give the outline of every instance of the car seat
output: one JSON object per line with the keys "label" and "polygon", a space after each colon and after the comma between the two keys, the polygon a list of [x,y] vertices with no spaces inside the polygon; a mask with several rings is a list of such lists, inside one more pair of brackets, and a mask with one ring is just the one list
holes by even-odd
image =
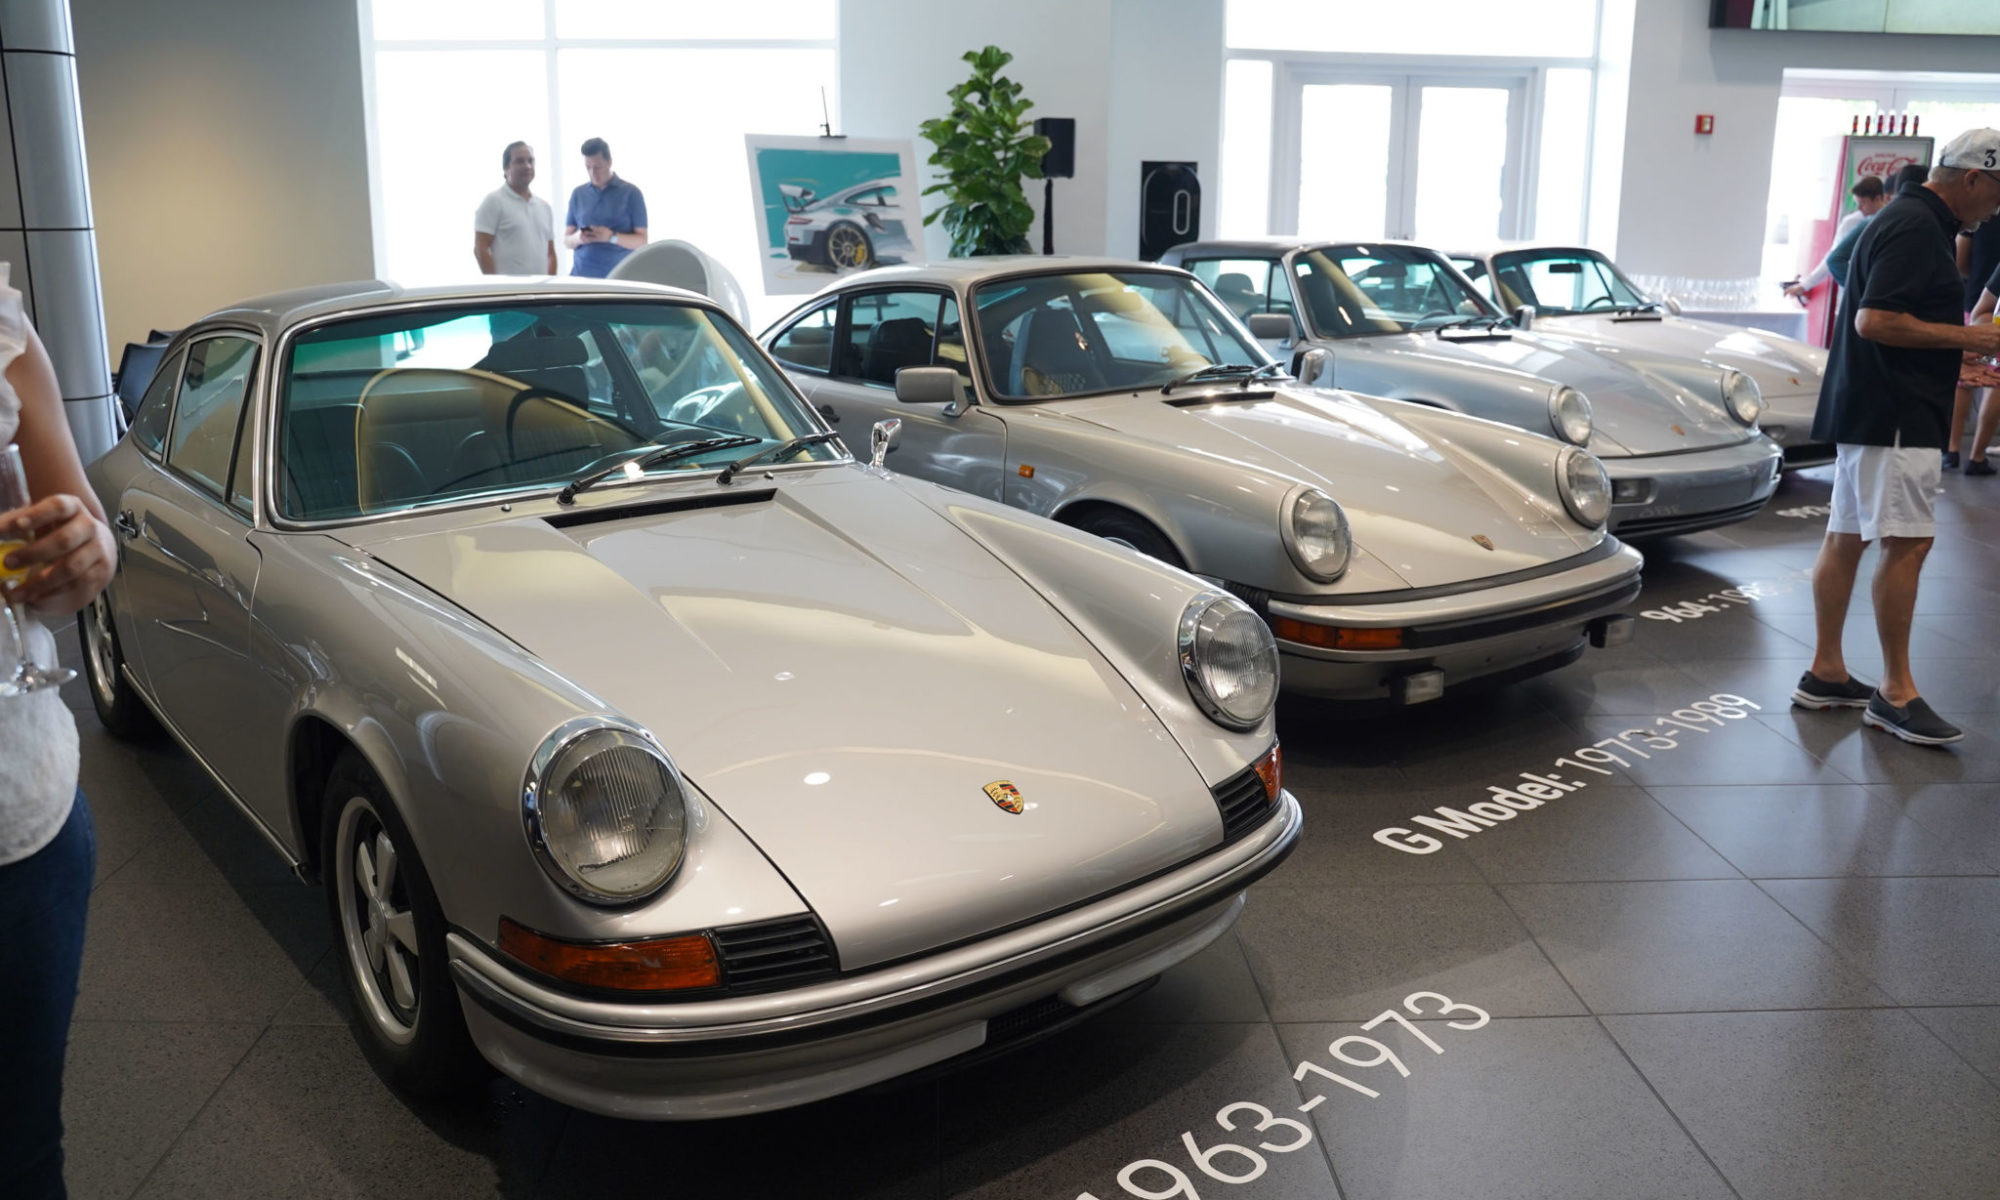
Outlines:
{"label": "car seat", "polygon": [[897,370],[904,367],[929,365],[933,336],[928,323],[923,318],[909,317],[882,321],[876,326],[863,354],[861,377],[872,382],[894,385]]}
{"label": "car seat", "polygon": [[1225,302],[1240,320],[1264,308],[1264,298],[1257,293],[1249,276],[1240,272],[1227,272],[1218,276],[1214,290],[1217,297]]}
{"label": "car seat", "polygon": [[1020,396],[1053,396],[1096,390],[1106,385],[1076,315],[1068,309],[1042,308],[1031,311],[1023,319],[1022,328],[1009,370],[1009,394]]}
{"label": "car seat", "polygon": [[584,365],[588,355],[582,339],[575,335],[533,336],[531,331],[494,344],[488,354],[473,367],[505,376],[530,387],[537,387],[581,405],[589,400],[589,387]]}

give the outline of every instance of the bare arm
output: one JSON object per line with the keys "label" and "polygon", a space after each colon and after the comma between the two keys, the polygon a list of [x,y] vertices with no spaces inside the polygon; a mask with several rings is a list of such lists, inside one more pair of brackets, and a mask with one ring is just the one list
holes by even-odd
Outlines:
{"label": "bare arm", "polygon": [[558,261],[553,239],[547,242],[547,274],[551,276],[558,274]]}
{"label": "bare arm", "polygon": [[492,251],[493,244],[495,239],[494,235],[482,232],[475,234],[474,254],[482,274],[491,275],[497,273]]}
{"label": "bare arm", "polygon": [[1991,289],[1985,289],[1971,314],[1969,324],[1990,324],[2000,299]]}
{"label": "bare arm", "polygon": [[1910,314],[1880,309],[1861,308],[1855,318],[1856,332],[1863,338],[1888,346],[1917,349],[1949,349],[1985,355],[2000,353],[2000,324],[1962,325],[1925,322]]}
{"label": "bare arm", "polygon": [[0,529],[25,531],[30,544],[8,556],[15,566],[35,566],[19,586],[19,599],[46,614],[73,614],[87,605],[108,584],[116,564],[116,548],[98,501],[87,480],[70,431],[53,368],[39,337],[29,328],[26,349],[7,369],[6,378],[21,399],[20,424],[17,433],[33,501],[28,508],[0,516]]}
{"label": "bare arm", "polygon": [[564,239],[564,244],[567,249],[575,250],[589,238],[585,235],[585,231],[574,225],[568,225],[565,230]]}
{"label": "bare arm", "polygon": [[612,233],[610,239],[617,246],[627,249],[636,249],[642,247],[648,243],[648,230],[644,227],[638,227],[628,233]]}

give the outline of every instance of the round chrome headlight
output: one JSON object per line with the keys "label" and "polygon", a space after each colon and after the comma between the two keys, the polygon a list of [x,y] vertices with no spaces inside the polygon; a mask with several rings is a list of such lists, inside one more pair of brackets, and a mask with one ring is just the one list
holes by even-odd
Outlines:
{"label": "round chrome headlight", "polygon": [[1241,600],[1223,593],[1206,593],[1193,599],[1184,611],[1178,633],[1178,657],[1190,693],[1204,713],[1219,724],[1237,730],[1249,729],[1261,722],[1274,706],[1278,688],[1277,646],[1268,625]]}
{"label": "round chrome headlight", "polygon": [[1599,527],[1607,521],[1611,505],[1611,488],[1607,473],[1599,460],[1592,455],[1573,446],[1563,451],[1557,462],[1557,483],[1564,505],[1573,517],[1586,526]]}
{"label": "round chrome headlight", "polygon": [[1721,394],[1724,405],[1734,419],[1747,426],[1754,425],[1763,410],[1763,404],[1760,387],[1753,378],[1746,374],[1732,369],[1723,371],[1721,377]]}
{"label": "round chrome headlight", "polygon": [[1579,390],[1559,384],[1551,391],[1548,402],[1551,425],[1558,437],[1567,442],[1580,446],[1587,443],[1593,430],[1593,413],[1588,400]]}
{"label": "round chrome headlight", "polygon": [[1332,582],[1346,570],[1351,554],[1351,534],[1343,509],[1330,497],[1312,486],[1300,485],[1286,495],[1280,522],[1281,539],[1287,551],[1301,571],[1316,582]]}
{"label": "round chrome headlight", "polygon": [[544,740],[531,761],[523,791],[523,815],[528,839],[542,867],[559,886],[581,899],[598,905],[624,905],[650,898],[674,876],[684,855],[688,817],[685,789],[676,769],[655,740],[639,727],[590,716],[567,722]]}

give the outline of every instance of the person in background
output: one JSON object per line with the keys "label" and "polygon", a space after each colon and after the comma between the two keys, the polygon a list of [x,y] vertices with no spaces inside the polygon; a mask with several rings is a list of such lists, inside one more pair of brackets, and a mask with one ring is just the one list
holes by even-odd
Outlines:
{"label": "person in background", "polygon": [[[1968,353],[1961,370],[1950,438],[1951,449],[1945,456],[1944,467],[1957,467],[1957,453],[1966,414],[1960,405],[1968,405],[1975,390],[1983,391],[1973,443],[1964,466],[1964,474],[1971,477],[1996,475],[1996,469],[1988,460],[1987,452],[2000,425],[2000,364]],[[1968,326],[1991,325],[2000,302],[2000,262],[1996,262],[1967,320]],[[2000,226],[2000,218],[1986,224]]]}
{"label": "person in background", "polygon": [[[63,1065],[81,963],[87,905],[94,872],[95,832],[88,806],[78,787],[78,742],[75,721],[56,688],[0,697],[0,1195],[12,1200],[47,1200],[64,1196],[61,1108]],[[55,663],[55,641],[38,618],[74,614],[88,605],[112,577],[117,551],[97,500],[86,481],[48,354],[23,315],[22,297],[0,276],[0,444],[19,444],[32,502],[25,508],[0,514],[0,535],[27,543],[6,554],[5,566],[26,571],[14,593],[30,610],[23,641],[34,662]]]}
{"label": "person in background", "polygon": [[546,201],[532,195],[529,189],[536,173],[533,147],[517,140],[503,150],[503,185],[483,198],[475,214],[475,258],[483,275],[556,275],[557,261],[554,245],[552,209]]}
{"label": "person in background", "polygon": [[648,243],[646,205],[641,190],[613,173],[609,148],[604,139],[592,137],[580,147],[589,179],[571,192],[566,222],[565,245],[573,250],[572,275],[603,278],[632,251]]}
{"label": "person in background", "polygon": [[[1863,722],[1918,745],[1942,745],[1959,741],[1964,734],[1922,700],[1910,671],[1909,640],[1921,569],[1935,536],[1934,504],[1952,392],[1964,354],[2000,354],[2000,325],[1965,326],[1953,239],[1960,226],[1991,218],[2000,208],[2000,130],[1974,129],[1947,143],[1924,185],[1904,188],[1862,234],[1854,253],[1812,431],[1815,440],[1837,445],[1831,512],[1813,576],[1816,640],[1813,660],[1793,693],[1793,704],[1810,709],[1863,707]],[[1872,688],[1847,672],[1842,645],[1846,615],[1864,549],[1878,539],[1882,550],[1871,590],[1885,670],[1880,684]]]}
{"label": "person in background", "polygon": [[[1968,324],[1974,323],[1981,298],[1996,270],[2000,270],[2000,221],[1988,220],[1973,228],[1961,231],[1957,240],[1959,265],[1964,278],[1964,298]],[[1978,389],[1992,387],[1986,380],[1993,372],[1969,360],[1955,396],[1950,436],[1943,459],[1945,469],[1958,469],[1963,433]],[[1991,474],[1993,470],[1986,462],[1984,452],[1993,431],[1987,412],[1996,403],[1990,389],[1980,408],[1980,426],[1986,433],[1973,446],[1973,466],[1966,473],[1977,475]],[[1991,321],[1990,310],[1983,320]]]}
{"label": "person in background", "polygon": [[1831,249],[1804,279],[1783,285],[1786,294],[1803,301],[1809,293],[1831,279],[1837,284],[1845,286],[1845,265],[1848,255],[1843,253],[1840,260],[1841,268],[1837,275],[1833,269],[1835,252],[1856,238],[1863,223],[1880,211],[1889,199],[1882,180],[1875,175],[1864,175],[1849,189],[1857,202],[1857,208],[1843,217],[1837,226]]}

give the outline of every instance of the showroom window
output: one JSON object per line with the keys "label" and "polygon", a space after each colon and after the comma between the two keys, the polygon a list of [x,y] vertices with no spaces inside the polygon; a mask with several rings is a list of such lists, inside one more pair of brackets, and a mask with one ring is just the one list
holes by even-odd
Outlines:
{"label": "showroom window", "polygon": [[1421,0],[1390,6],[1300,6],[1277,0],[1228,0],[1223,162],[1218,230],[1224,237],[1292,233],[1343,239],[1410,238],[1459,248],[1509,240],[1577,241],[1582,237],[1587,195],[1594,85],[1601,19],[1599,0]]}
{"label": "showroom window", "polygon": [[817,133],[824,105],[837,119],[837,0],[767,0],[754,6],[662,4],[652,0],[360,0],[370,105],[370,137],[377,270],[405,285],[435,284],[474,277],[472,216],[481,198],[502,184],[501,151],[515,139],[530,142],[537,160],[533,193],[552,207],[560,270],[569,271],[570,253],[560,245],[569,192],[585,179],[579,147],[586,138],[602,137],[612,149],[614,170],[645,193],[650,239],[690,241],[727,266],[747,291],[754,322],[777,316],[788,304],[763,294],[743,138],[746,133]]}

